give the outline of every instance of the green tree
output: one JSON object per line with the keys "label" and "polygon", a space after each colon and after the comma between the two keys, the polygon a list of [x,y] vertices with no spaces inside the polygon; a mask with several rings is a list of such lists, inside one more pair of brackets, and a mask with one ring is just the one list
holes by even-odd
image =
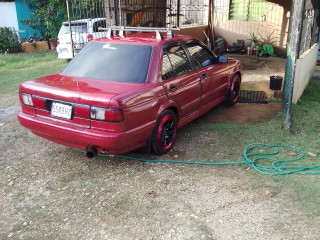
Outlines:
{"label": "green tree", "polygon": [[39,30],[41,34],[47,38],[51,37],[55,37],[57,36],[62,23],[66,15],[65,0],[25,0],[25,3],[30,10],[34,13],[27,19],[22,19],[21,22],[28,25],[32,28]]}

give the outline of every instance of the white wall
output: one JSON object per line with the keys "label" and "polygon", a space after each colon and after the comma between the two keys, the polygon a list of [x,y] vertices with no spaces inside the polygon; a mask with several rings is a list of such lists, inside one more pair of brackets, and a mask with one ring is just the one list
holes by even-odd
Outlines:
{"label": "white wall", "polygon": [[16,29],[14,30],[19,30],[18,23],[16,8],[16,6],[15,2],[0,2],[0,27],[8,27]]}
{"label": "white wall", "polygon": [[[292,1],[274,0],[267,0],[267,6],[265,18],[259,21],[247,20],[229,20],[230,4],[230,0],[213,0],[214,4],[213,13],[213,26],[215,37],[221,35],[229,45],[235,42],[239,39],[246,40],[250,38],[249,33],[254,33],[257,37],[261,45],[264,43],[273,45],[277,54],[282,55],[285,53],[290,16],[291,4]],[[245,44],[249,44],[247,40]]]}
{"label": "white wall", "polygon": [[297,102],[303,93],[309,82],[315,70],[317,60],[318,48],[318,44],[314,44],[312,47],[300,56],[296,63],[296,70],[294,83],[293,96],[292,102],[297,104]]}

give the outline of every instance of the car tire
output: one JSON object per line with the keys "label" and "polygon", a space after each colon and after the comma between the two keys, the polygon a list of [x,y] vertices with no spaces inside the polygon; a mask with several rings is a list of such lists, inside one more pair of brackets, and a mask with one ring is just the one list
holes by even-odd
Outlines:
{"label": "car tire", "polygon": [[161,155],[166,153],[170,151],[172,148],[175,141],[177,129],[177,118],[174,112],[170,110],[165,110],[160,116],[157,122],[151,138],[152,142],[152,148],[155,154]]}
{"label": "car tire", "polygon": [[232,106],[236,104],[238,102],[240,95],[240,86],[241,82],[240,77],[238,74],[236,74],[231,78],[230,83],[230,85],[225,99],[224,104],[228,106]]}
{"label": "car tire", "polygon": [[152,138],[151,140],[152,136],[150,136],[147,141],[145,145],[137,149],[138,154],[139,153],[146,154],[150,154],[152,150],[152,148],[151,144]]}

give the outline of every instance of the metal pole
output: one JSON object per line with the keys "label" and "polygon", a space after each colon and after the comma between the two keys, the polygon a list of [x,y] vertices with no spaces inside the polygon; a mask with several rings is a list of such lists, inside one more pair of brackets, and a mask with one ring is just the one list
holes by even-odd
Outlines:
{"label": "metal pole", "polygon": [[180,25],[180,0],[178,0],[177,3],[177,26],[179,29]]}
{"label": "metal pole", "polygon": [[105,14],[106,16],[107,26],[111,26],[115,24],[113,21],[112,7],[113,3],[112,5],[112,0],[106,0],[105,2],[106,6],[106,10]]}
{"label": "metal pole", "polygon": [[119,25],[122,26],[122,18],[121,5],[121,0],[119,0]]}
{"label": "metal pole", "polygon": [[71,41],[72,53],[73,58],[74,56],[74,45],[72,35],[71,21],[70,19],[69,4],[69,0],[66,0],[67,11],[68,17],[69,29]]}
{"label": "metal pole", "polygon": [[208,22],[208,32],[209,38],[209,42],[208,46],[210,43],[210,50],[213,50],[214,48],[214,38],[213,27],[214,11],[214,2],[213,0],[209,0],[209,5]]}
{"label": "metal pole", "polygon": [[117,25],[119,25],[118,10],[118,4],[117,0],[114,0],[114,9],[115,21],[115,25],[119,26]]}

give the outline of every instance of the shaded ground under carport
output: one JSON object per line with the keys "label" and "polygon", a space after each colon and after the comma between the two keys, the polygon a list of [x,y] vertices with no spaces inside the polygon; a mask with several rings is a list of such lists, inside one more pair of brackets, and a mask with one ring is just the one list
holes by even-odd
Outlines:
{"label": "shaded ground under carport", "polygon": [[232,55],[229,57],[234,57],[240,60],[243,66],[242,86],[241,87],[242,90],[246,90],[265,91],[267,96],[267,101],[273,101],[278,99],[281,100],[282,94],[282,89],[274,94],[270,88],[270,76],[281,76],[284,80],[286,61],[287,60],[283,58],[271,57],[261,57],[242,55]]}
{"label": "shaded ground under carport", "polygon": [[242,55],[229,55],[230,58],[236,58],[240,60],[243,66],[243,72],[241,90],[265,91],[267,103],[263,104],[257,103],[239,103],[235,106],[231,108],[226,108],[222,106],[218,106],[214,111],[210,111],[203,117],[205,121],[218,123],[225,122],[250,123],[256,123],[268,121],[278,114],[282,111],[281,99],[282,95],[282,90],[278,91],[274,94],[270,88],[270,76],[280,76],[284,78],[286,59],[274,57],[261,57]]}
{"label": "shaded ground under carport", "polygon": [[275,116],[280,113],[281,113],[282,109],[282,105],[279,103],[270,103],[266,104],[252,103],[239,103],[233,107],[229,108],[220,105],[212,111],[209,112],[203,116],[203,120],[207,122],[219,123],[228,122],[233,122],[242,124],[243,123],[257,123],[269,121]]}

